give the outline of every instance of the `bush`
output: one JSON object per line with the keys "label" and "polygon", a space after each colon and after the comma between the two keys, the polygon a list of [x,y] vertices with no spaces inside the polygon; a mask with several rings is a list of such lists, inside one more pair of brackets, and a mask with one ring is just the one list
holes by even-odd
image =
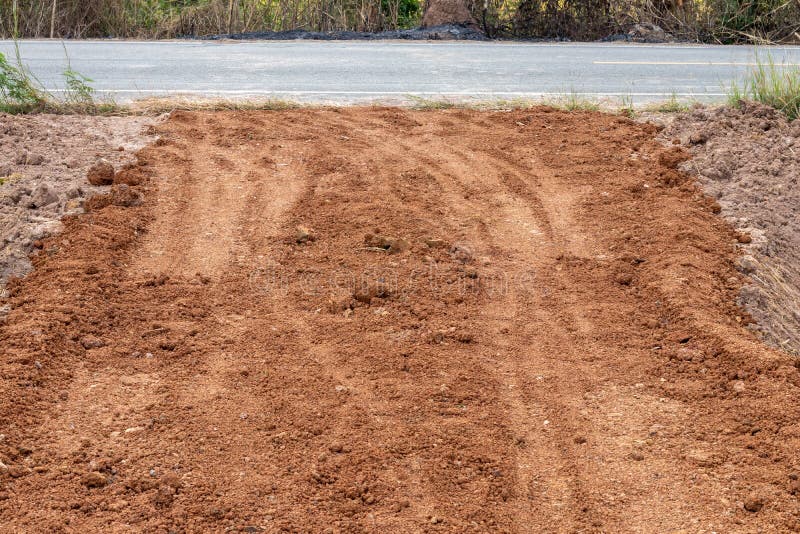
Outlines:
{"label": "bush", "polygon": [[[378,31],[416,26],[421,14],[421,0],[113,0],[52,0],[20,0],[19,35],[25,37],[93,38],[98,37],[169,38],[184,35],[204,35],[273,30],[289,30],[301,28],[320,31],[337,30]],[[13,36],[13,22],[10,15],[13,0],[0,0],[0,33],[4,37]]]}
{"label": "bush", "polygon": [[[162,38],[243,32],[303,29],[319,31],[342,30],[377,31],[414,27],[420,22],[423,0],[0,0],[0,36],[7,38],[15,35],[11,6],[16,2],[19,7],[19,36],[26,37],[88,38],[95,37]],[[654,23],[678,37],[698,41],[729,43],[779,41],[795,37],[800,30],[800,1],[790,0],[463,0],[476,19],[490,36],[561,38],[592,40],[627,31],[635,23]]]}
{"label": "bush", "polygon": [[755,42],[766,42],[779,41],[792,36],[800,27],[800,3],[783,0],[716,0],[710,3],[714,17],[708,30],[718,42],[733,43],[746,41]]}

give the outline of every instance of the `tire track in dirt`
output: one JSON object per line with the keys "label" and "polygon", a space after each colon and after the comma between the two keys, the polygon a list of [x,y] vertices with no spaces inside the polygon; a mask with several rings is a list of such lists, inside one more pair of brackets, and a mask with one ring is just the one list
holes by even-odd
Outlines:
{"label": "tire track in dirt", "polygon": [[[560,525],[565,531],[576,529],[574,510],[588,507],[578,503],[582,500],[578,482],[573,469],[565,468],[566,459],[554,453],[562,449],[532,429],[517,436],[514,441],[521,452],[517,453],[515,502],[513,506],[517,524]],[[441,175],[440,182],[461,184],[460,190],[448,189],[449,205],[459,206],[462,210],[462,219],[479,212],[491,195],[482,194],[468,176],[459,175],[456,169],[468,164],[479,165],[486,162],[480,160],[467,162],[463,152],[441,145],[434,140],[428,140],[424,154],[407,145],[402,146],[403,152],[409,155],[411,161],[421,161],[430,170]],[[493,372],[501,385],[499,393],[508,407],[508,429],[529,427],[533,421],[541,422],[548,421],[548,413],[558,411],[539,402],[526,401],[519,393],[518,375],[526,379],[525,365],[513,359],[519,354],[509,350],[512,343],[496,343],[492,360]],[[490,236],[486,228],[497,229],[497,222],[493,216],[490,221],[481,221],[480,231],[467,240],[471,244],[478,243],[476,250],[492,251],[501,258],[511,255],[519,256],[522,250],[498,246],[498,239],[520,233],[515,229],[501,226],[502,230]],[[494,331],[500,332],[519,329],[513,318],[515,311],[508,317],[508,310],[516,310],[512,297],[519,287],[507,287],[503,282],[500,307],[475,311],[491,321]],[[480,165],[483,170],[480,187],[489,192],[500,191],[509,174],[507,168],[499,179],[491,180],[495,165]],[[543,204],[539,201],[533,203],[537,217],[532,222],[534,228],[544,228],[548,242],[538,242],[541,248],[550,249],[554,248],[550,222],[542,213]],[[558,491],[555,504],[534,498],[532,469],[535,464],[552,466],[536,475],[539,494],[551,496]],[[547,270],[538,256],[524,255],[534,273]],[[499,266],[502,272],[513,272],[513,264],[507,263]],[[512,199],[503,198],[503,204],[514,203]],[[528,194],[526,200],[540,200]],[[437,160],[443,158],[446,163]]]}
{"label": "tire track in dirt", "polygon": [[[567,311],[567,315],[561,318],[555,317],[555,322],[560,322],[565,329],[574,331],[576,326],[585,333],[591,331],[591,325],[588,325],[585,320],[576,321],[575,316],[569,317],[569,311]],[[555,306],[562,314],[567,310],[574,309],[576,302],[577,295],[567,291],[565,296],[568,300]],[[569,385],[553,397],[562,399],[571,395],[567,392],[573,387],[572,380],[568,379],[561,379]],[[563,228],[571,228],[574,235],[580,235],[572,222],[568,220],[566,223],[560,223],[559,226]],[[565,212],[562,205],[560,206],[556,205],[554,208],[549,210],[557,217]],[[585,346],[584,340],[577,340],[571,343],[563,343],[564,346]],[[558,287],[564,285],[565,276],[561,276],[558,281],[552,284],[551,287]],[[496,165],[496,162],[486,162],[479,168],[491,168]],[[529,199],[535,200],[528,190],[522,190],[523,194]],[[585,374],[590,376],[595,375],[597,371],[590,367]],[[563,267],[561,264],[556,266],[551,266],[555,272]],[[426,144],[429,150],[433,148],[429,139]],[[568,442],[575,438],[571,437],[561,441]],[[564,247],[555,247],[557,251],[564,250]],[[562,426],[565,419],[571,419],[568,417],[562,418]],[[577,433],[572,435],[577,437],[582,435]],[[607,509],[608,507],[604,505],[599,508]],[[553,398],[549,399],[551,405],[553,402]],[[540,200],[539,206],[544,206]],[[569,360],[576,361],[575,357]],[[563,238],[561,242],[567,242]],[[441,150],[448,150],[446,147]],[[429,166],[433,163],[428,162]],[[633,441],[633,435],[630,439]],[[557,412],[561,410],[553,410]]]}
{"label": "tire track in dirt", "polygon": [[[161,212],[139,256],[142,260],[132,266],[131,272],[168,273],[172,276],[193,276],[198,273],[203,276],[220,277],[228,270],[250,258],[244,249],[246,240],[258,236],[268,240],[280,226],[282,213],[289,208],[305,185],[295,180],[300,165],[299,161],[289,162],[260,161],[256,165],[248,158],[249,152],[260,147],[261,143],[252,132],[244,132],[245,138],[256,145],[222,143],[202,158],[191,157],[197,145],[191,146],[185,141],[172,141],[175,151],[183,154],[178,177],[160,176],[162,195],[159,199]],[[198,121],[190,115],[179,119],[188,123],[189,127],[214,132],[215,120]],[[250,212],[258,212],[250,202],[256,202],[264,217],[254,218]],[[160,143],[167,144],[171,142],[163,139]]]}
{"label": "tire track in dirt", "polygon": [[[554,415],[540,419],[561,423],[561,427],[569,429],[572,425],[567,421],[578,419],[567,415],[560,416],[555,414],[564,413],[563,404],[557,408],[552,405],[552,400],[547,401],[551,404],[550,409],[544,410],[541,404],[536,408],[529,408],[520,402],[519,395],[511,393],[508,397],[509,404],[514,407],[512,411],[513,417],[519,418],[519,413],[528,413],[534,409],[539,413],[550,412]],[[483,170],[482,179],[484,181],[493,174],[489,169],[493,169],[499,166],[502,170],[502,175],[494,184],[490,183],[486,186],[488,190],[496,189],[503,182],[508,183],[508,177],[517,170],[503,166],[501,162],[483,159],[473,160],[472,164]],[[574,510],[583,509],[587,511],[592,507],[587,505],[585,496],[580,489],[582,476],[576,474],[576,469],[572,461],[561,461],[565,466],[560,471],[572,474],[566,475],[567,485],[574,488],[575,494],[580,497],[575,500],[584,504],[565,507]],[[552,227],[542,201],[533,194],[527,187],[521,188],[518,180],[513,190],[537,207],[535,226],[546,228]],[[541,324],[546,325],[551,323],[562,324],[566,330],[576,331],[575,325],[580,325],[580,330],[585,331],[590,330],[590,326],[584,321],[576,321],[574,317],[567,320],[554,316],[542,319]],[[539,253],[533,256],[528,254],[526,258],[530,265],[537,265],[537,272],[544,273],[556,272],[559,267],[553,263],[542,264]],[[537,447],[532,447],[531,457],[547,457],[555,448],[551,442],[546,442]],[[507,363],[500,360],[500,364],[505,375],[514,376],[520,373],[518,363]],[[567,436],[557,441],[564,443],[557,449],[570,449],[564,445],[573,443],[574,438],[584,435],[576,430],[567,430]],[[551,251],[549,255],[554,256],[565,247],[548,242],[540,244],[536,252],[538,253],[542,250]],[[436,147],[436,143],[429,140],[426,144],[428,148],[427,152],[448,151],[447,147]],[[564,347],[574,346],[585,346],[584,340],[566,340],[560,343]],[[524,341],[519,340],[524,344],[547,337],[558,337],[552,332],[548,332],[546,336],[540,334]],[[505,227],[498,235],[508,240],[508,235],[520,234],[513,229]],[[569,304],[575,300],[574,295],[568,295],[570,302],[564,302],[557,306],[562,311],[569,308]],[[520,248],[514,252],[507,250],[502,250],[501,255],[514,255],[519,256]],[[547,282],[552,286],[562,285],[565,277],[561,276],[557,282]],[[513,309],[507,301],[500,308],[504,310]],[[553,234],[551,238],[562,243],[566,241]],[[552,210],[557,215],[565,213],[563,208],[558,210]],[[580,235],[578,228],[573,225],[572,229],[575,235]],[[577,363],[580,359],[573,357],[568,357],[569,361]],[[497,229],[497,220],[487,226]],[[520,325],[513,325],[511,331],[520,330]],[[434,162],[425,160],[426,165],[430,168]],[[541,524],[544,520],[541,513],[537,516]],[[575,450],[569,450],[568,454],[574,454]],[[570,225],[561,223],[562,228]],[[506,319],[506,326],[512,324]],[[511,388],[510,392],[515,392],[516,388]],[[479,198],[478,201],[485,201],[485,198]],[[417,155],[423,160],[425,156]],[[514,243],[525,242],[514,240]],[[504,328],[499,326],[498,331]],[[563,520],[562,516],[557,520]],[[541,167],[538,172],[542,172]]]}
{"label": "tire track in dirt", "polygon": [[[499,343],[496,363],[506,385],[503,392],[510,409],[510,426],[518,428],[531,427],[534,421],[543,426],[526,432],[516,440],[522,451],[518,456],[518,493],[526,498],[517,505],[517,524],[559,525],[565,531],[600,526],[591,517],[592,505],[582,488],[583,478],[575,463],[574,452],[567,444],[584,434],[575,429],[571,421],[577,420],[563,401],[557,404],[539,394],[522,395],[539,388],[520,387],[520,381],[526,386],[540,379],[548,366],[542,361],[532,361],[508,347],[541,345],[542,340],[557,338],[558,334],[547,329],[548,324],[563,324],[568,331],[574,319],[565,322],[562,318],[544,312],[537,322],[538,333],[527,333],[525,326],[515,319],[523,310],[517,306],[517,292],[523,289],[523,300],[530,297],[522,287],[509,287],[500,305],[490,305],[488,315],[498,332],[524,332],[516,341]],[[536,283],[552,286],[562,283],[562,277],[555,283],[548,281],[549,273],[557,272],[554,258],[564,247],[565,236],[555,233],[553,228],[566,226],[552,223],[567,212],[564,205],[549,210],[541,197],[526,185],[520,174],[525,173],[535,188],[542,189],[539,173],[546,172],[540,165],[536,171],[504,164],[505,158],[499,160],[488,155],[481,157],[481,150],[472,152],[472,163],[485,171],[481,177],[487,190],[497,192],[506,188],[512,199],[503,198],[503,205],[514,205],[523,199],[530,213],[523,215],[517,210],[515,224],[521,223],[526,228],[542,228],[544,232],[535,232],[538,238],[534,249],[499,247],[502,257],[516,257],[525,262],[536,275]],[[508,235],[520,234],[506,219],[502,222],[494,220],[490,226],[497,230],[497,237],[508,243]],[[535,474],[531,472],[535,464],[551,466],[549,470]],[[575,340],[563,339],[558,344],[564,347],[576,345]],[[553,500],[545,502],[532,497],[537,494],[546,495]],[[515,264],[509,263],[503,266],[504,272],[514,272]],[[529,241],[523,232],[515,244]],[[578,228],[572,227],[573,235],[580,235]],[[448,151],[447,147],[439,146],[437,151]],[[558,202],[563,199],[556,197],[549,202]],[[577,358],[570,356],[569,361],[577,362]],[[562,305],[559,309],[570,309]],[[485,202],[486,197],[477,199]],[[534,306],[541,307],[541,301]]]}
{"label": "tire track in dirt", "polygon": [[[0,460],[14,472],[1,473],[0,516],[11,530],[314,531],[590,532],[792,530],[799,510],[787,484],[799,431],[793,426],[797,371],[783,356],[758,346],[736,320],[732,233],[711,214],[708,205],[669,164],[651,129],[617,117],[536,110],[495,113],[350,109],[176,114],[160,128],[163,140],[140,153],[144,206],[129,208],[111,205],[68,223],[65,235],[48,241],[32,276],[12,287],[12,311],[4,328],[3,388],[15,402],[0,404],[5,441],[0,442]],[[404,240],[396,253],[369,246],[371,233]],[[313,239],[298,244],[295,226],[309,226]],[[755,494],[766,503],[758,513],[743,508]],[[757,363],[743,368],[746,354]]]}
{"label": "tire track in dirt", "polygon": [[[469,221],[471,213],[479,213],[483,199],[472,200],[470,195],[475,196],[475,184],[464,185],[458,192],[448,185],[452,182],[459,183],[459,179],[442,170],[439,163],[409,146],[405,143],[401,143],[399,153],[407,155],[408,160],[406,164],[412,166],[424,163],[426,170],[433,171],[434,176],[439,175],[436,182],[447,191],[447,200],[445,205],[457,206],[460,211],[460,219]],[[471,244],[478,244],[474,247],[478,250],[488,250],[497,248],[492,241],[486,242],[487,236],[485,230],[486,224],[476,223],[478,233],[465,240]],[[379,134],[373,130],[370,134],[370,139],[378,146],[385,146],[384,151],[395,150],[397,141],[393,139],[386,141],[381,140]],[[374,129],[379,130],[386,125],[377,124]]]}
{"label": "tire track in dirt", "polygon": [[[370,131],[366,134],[371,145],[364,162],[355,166],[362,168],[372,176],[368,198],[383,198],[390,203],[392,187],[386,187],[394,177],[390,176],[388,180],[382,178],[386,171],[381,172],[385,166],[381,163],[379,167],[376,162],[393,157],[394,163],[403,168],[415,169],[420,164],[412,160],[404,161],[396,156],[397,149],[390,143],[384,143],[381,135],[376,135],[376,131]],[[419,519],[424,522],[428,515],[435,516],[436,511],[429,503],[436,501],[436,492],[433,488],[420,494],[420,490],[426,485],[423,481],[431,477],[420,474],[412,477],[416,481],[409,490],[409,495],[413,497],[411,501],[411,507],[425,510],[424,515]],[[445,206],[450,205],[438,196],[438,188],[433,192],[429,188],[426,192],[426,200],[436,205]],[[424,464],[417,461],[409,464],[408,471],[413,473],[427,469]],[[424,221],[424,215],[415,212],[407,214],[410,221]],[[407,208],[407,202],[402,202],[396,208],[399,212]],[[445,234],[451,234],[452,230],[447,227]],[[341,365],[342,362],[331,362],[335,365]],[[418,422],[410,428],[419,427]],[[430,224],[429,219],[424,225]],[[435,229],[437,224],[431,224]],[[389,413],[393,411],[390,406]]]}

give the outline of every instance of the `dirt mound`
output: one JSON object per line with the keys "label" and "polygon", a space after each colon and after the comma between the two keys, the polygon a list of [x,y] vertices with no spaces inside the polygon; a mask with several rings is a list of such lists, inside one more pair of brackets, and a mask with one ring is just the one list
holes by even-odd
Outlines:
{"label": "dirt mound", "polygon": [[800,120],[790,123],[774,109],[754,103],[745,103],[741,108],[699,109],[675,118],[664,132],[666,139],[674,139],[691,150],[694,158],[685,164],[685,169],[698,177],[706,191],[718,201],[723,215],[740,231],[740,247],[744,255],[738,263],[740,270],[749,276],[750,283],[741,290],[740,301],[757,321],[754,326],[769,343],[795,353],[800,353],[800,202],[798,180],[800,173]]}
{"label": "dirt mound", "polygon": [[463,0],[427,0],[425,6],[421,27],[424,28],[452,24],[461,25],[471,27],[477,27],[477,23]]}
{"label": "dirt mound", "polygon": [[[25,116],[0,115],[0,226],[2,230],[3,246],[0,256],[0,288],[10,276],[21,276],[29,271],[31,265],[28,256],[44,238],[62,229],[61,216],[82,213],[85,200],[90,196],[103,190],[90,184],[107,185],[112,182],[114,165],[119,166],[132,160],[134,152],[153,139],[143,134],[143,128],[154,120],[141,117],[99,117],[43,115]],[[102,157],[108,160],[97,164]]]}
{"label": "dirt mound", "polygon": [[767,348],[742,326],[734,233],[689,178],[673,168],[682,156],[655,141],[656,128],[607,115],[538,109],[508,112],[349,109],[174,114],[158,130],[162,140],[142,150],[127,197],[141,198],[141,204],[108,202],[79,217],[67,217],[62,235],[45,239],[31,275],[10,285],[7,322],[0,327],[0,522],[7,531],[311,531],[464,532],[795,531],[800,527],[797,489],[800,406],[799,373],[787,354]]}

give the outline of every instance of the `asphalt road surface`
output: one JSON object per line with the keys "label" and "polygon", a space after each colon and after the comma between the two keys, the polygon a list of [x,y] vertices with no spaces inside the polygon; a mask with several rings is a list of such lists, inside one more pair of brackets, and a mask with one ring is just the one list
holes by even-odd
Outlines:
{"label": "asphalt road surface", "polygon": [[[72,68],[94,80],[93,87],[121,103],[141,98],[181,95],[238,99],[269,98],[321,103],[394,102],[420,97],[428,99],[481,100],[544,99],[574,94],[611,102],[664,100],[673,97],[706,101],[724,100],[726,88],[754,64],[756,53],[765,58],[769,53],[777,63],[800,65],[800,47],[759,47],[680,45],[650,45],[582,43],[517,43],[317,41],[247,42],[166,41],[156,42],[111,41],[26,41],[21,44],[22,59],[48,89],[58,90],[64,87],[62,73],[69,57]],[[13,54],[13,43],[0,40],[0,52]]]}

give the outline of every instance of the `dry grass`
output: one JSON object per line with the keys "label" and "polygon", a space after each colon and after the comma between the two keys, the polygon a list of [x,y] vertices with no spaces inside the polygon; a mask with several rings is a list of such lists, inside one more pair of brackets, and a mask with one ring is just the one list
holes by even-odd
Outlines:
{"label": "dry grass", "polygon": [[649,112],[668,113],[676,113],[685,112],[691,109],[693,103],[679,99],[677,95],[673,93],[667,100],[651,103],[644,106],[644,110]]}
{"label": "dry grass", "polygon": [[751,276],[765,296],[764,301],[769,309],[769,316],[776,318],[771,327],[776,330],[776,342],[782,349],[791,354],[800,355],[793,347],[799,346],[800,342],[790,329],[786,329],[783,325],[792,324],[794,310],[782,307],[779,303],[787,301],[785,295],[790,295],[789,301],[800,302],[800,290],[794,285],[787,281],[788,275],[785,271],[786,267],[774,265],[760,261],[757,256],[752,256],[751,260],[758,266]]}
{"label": "dry grass", "polygon": [[187,96],[185,97],[151,98],[135,101],[119,108],[125,113],[150,115],[166,113],[173,111],[222,111],[283,110],[296,109],[304,107],[325,107],[323,106],[308,106],[298,102],[279,99],[259,99],[233,100],[218,98],[196,98]]}

